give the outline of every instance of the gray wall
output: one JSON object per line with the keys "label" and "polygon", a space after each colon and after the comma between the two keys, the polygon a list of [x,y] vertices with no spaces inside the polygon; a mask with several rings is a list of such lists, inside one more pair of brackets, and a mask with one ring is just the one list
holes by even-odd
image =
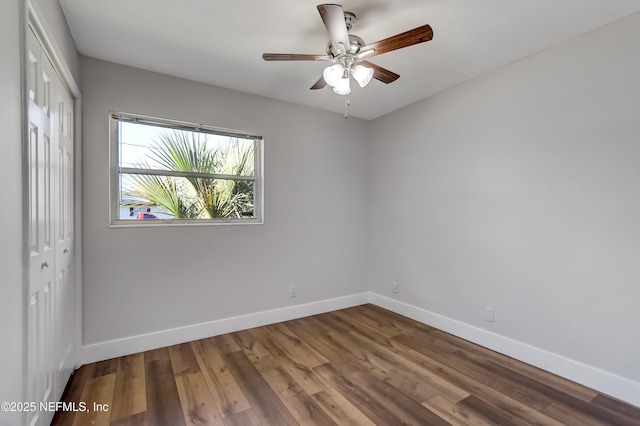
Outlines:
{"label": "gray wall", "polygon": [[[298,304],[359,293],[367,290],[365,279],[365,257],[367,167],[366,122],[356,119],[345,120],[333,114],[83,57],[81,61],[83,104],[83,163],[85,170],[83,188],[84,238],[84,345]],[[109,228],[108,110],[113,110],[202,123],[263,134],[265,158],[265,224],[260,225],[141,228]],[[289,299],[289,285],[297,285],[297,299]]]}
{"label": "gray wall", "polygon": [[[636,14],[535,55],[372,122],[371,251],[369,279],[373,291],[391,297],[391,280],[400,281],[399,300],[442,315],[508,337],[636,381],[640,381],[640,341],[637,337],[640,320],[640,131],[640,59],[637,42],[640,38],[640,14]],[[484,306],[495,307],[496,323],[484,321]]]}
{"label": "gray wall", "polygon": [[[21,211],[14,208],[1,208],[0,213],[0,233],[2,240],[0,247],[0,269],[2,276],[0,283],[0,339],[2,346],[0,353],[0,401],[21,401],[23,397],[23,319],[22,262],[22,218]],[[3,131],[3,153],[0,159],[0,196],[5,206],[22,206],[21,183],[21,131],[20,24],[20,0],[5,0],[0,3],[0,80],[0,114]],[[0,411],[0,426],[19,424],[20,419],[18,415],[13,415]]]}
{"label": "gray wall", "polygon": [[[22,161],[21,74],[21,63],[23,54],[21,48],[21,23],[24,19],[23,0],[3,0],[0,5],[0,117],[2,117],[3,139],[3,153],[0,157],[0,197],[3,201],[3,205],[14,207],[0,209],[0,234],[2,241],[0,248],[0,269],[2,276],[0,283],[0,339],[2,346],[0,353],[0,401],[25,401],[24,371],[23,312],[24,303],[22,262],[23,258],[22,223]],[[78,57],[57,0],[42,0],[34,3],[39,17],[43,22],[48,36],[59,49],[61,58],[74,73],[74,78],[78,77]],[[0,426],[21,424],[20,415],[0,412]]]}

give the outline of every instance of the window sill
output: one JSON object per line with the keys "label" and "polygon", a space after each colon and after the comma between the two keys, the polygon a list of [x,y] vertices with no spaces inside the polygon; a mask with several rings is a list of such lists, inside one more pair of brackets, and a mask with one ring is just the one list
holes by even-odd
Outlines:
{"label": "window sill", "polygon": [[170,227],[212,226],[227,225],[260,225],[264,224],[264,220],[254,219],[249,220],[243,219],[230,219],[208,220],[139,220],[135,220],[118,220],[112,221],[109,225],[110,228],[127,228]]}

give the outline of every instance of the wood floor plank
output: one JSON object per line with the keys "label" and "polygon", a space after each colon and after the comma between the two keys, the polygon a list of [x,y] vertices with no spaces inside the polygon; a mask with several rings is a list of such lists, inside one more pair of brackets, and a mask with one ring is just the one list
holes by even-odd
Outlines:
{"label": "wood floor plank", "polygon": [[635,426],[640,425],[640,417],[632,418],[626,416],[622,413],[608,410],[580,401],[579,402],[562,400],[563,401],[553,403],[557,405],[563,405],[573,411],[581,413],[584,416],[588,416],[591,418],[596,419],[604,424],[610,424],[622,426]]}
{"label": "wood floor plank", "polygon": [[330,313],[342,321],[351,323],[353,329],[351,330],[365,337],[372,342],[378,345],[394,352],[407,350],[408,348],[392,338],[400,334],[401,334],[399,329],[394,332],[385,332],[369,322],[368,318],[359,315],[355,312],[346,313],[342,311],[338,311]]}
{"label": "wood floor plank", "polygon": [[[458,350],[452,352],[447,349],[441,349],[419,344],[415,345],[421,353],[429,358],[445,364],[458,372],[499,392],[509,395],[509,398],[514,399],[536,410],[541,410],[560,396],[537,391],[535,386],[545,386],[539,383],[490,361],[472,354]],[[532,386],[518,386],[525,381]]]}
{"label": "wood floor plank", "polygon": [[611,413],[621,417],[630,424],[640,425],[640,408],[633,407],[614,398],[602,394],[598,394],[590,403],[592,407],[605,410]]}
{"label": "wood floor plank", "polygon": [[[431,392],[434,391],[451,402],[456,403],[470,395],[467,391],[442,378],[434,372],[412,363],[402,356],[397,356],[392,363],[385,361],[391,365],[388,368],[391,378],[387,380],[394,385],[398,385],[404,389],[411,389],[415,393],[417,397],[426,397],[423,401],[431,398]],[[377,357],[371,357],[372,361],[376,362]],[[383,363],[383,360],[378,361]],[[417,399],[418,402],[422,402]]]}
{"label": "wood floor plank", "polygon": [[203,376],[201,372],[178,375],[175,377],[178,393],[181,403],[184,418],[186,425],[215,425],[222,426],[224,424]]}
{"label": "wood floor plank", "polygon": [[478,398],[474,395],[482,395],[483,400],[499,409],[503,418],[513,421],[516,424],[542,424],[559,426],[561,423],[551,418],[528,406],[510,398],[508,395],[502,394],[485,383],[467,376],[455,369],[434,359],[415,351],[411,350],[401,355],[429,369],[444,379],[469,392],[471,396],[462,401],[474,401]]}
{"label": "wood floor plank", "polygon": [[379,381],[367,389],[373,401],[365,405],[371,405],[373,411],[378,411],[383,410],[390,415],[391,425],[394,421],[400,424],[427,425],[440,426],[449,426],[449,423],[444,420],[424,406],[418,403],[385,381]]}
{"label": "wood floor plank", "polygon": [[547,382],[545,375],[538,375],[533,379],[530,374],[523,374],[519,371],[510,368],[504,363],[504,357],[492,352],[479,351],[475,348],[466,350],[457,350],[453,356],[465,363],[467,374],[473,373],[474,377],[487,377],[491,375],[495,381],[500,383],[500,387],[494,384],[495,388],[507,393],[513,398],[539,410],[543,409],[551,403],[559,401],[570,406],[580,406],[582,410],[589,409],[588,402],[583,399],[584,393],[576,396],[574,390],[565,386],[560,388],[554,386],[558,381]]}
{"label": "wood floor plank", "polygon": [[340,317],[335,315],[334,312],[329,312],[322,315],[322,322],[330,329],[324,333],[336,333],[347,334],[354,330],[354,321],[344,320]]}
{"label": "wood floor plank", "polygon": [[350,326],[346,331],[348,332],[365,328],[370,330],[374,330],[378,334],[390,338],[398,335],[408,333],[403,329],[383,322],[379,316],[376,321],[370,316],[363,314],[364,311],[359,307],[355,307],[323,314],[328,318],[338,318],[342,323]]}
{"label": "wood floor plank", "polygon": [[298,423],[304,425],[308,424],[319,425],[334,425],[336,424],[332,419],[315,400],[310,397],[287,371],[282,368],[278,368],[267,371],[261,372],[264,379],[274,391]]}
{"label": "wood floor plank", "polygon": [[414,375],[405,371],[395,369],[391,369],[389,372],[389,377],[385,380],[394,387],[403,392],[420,404],[440,394],[440,389],[430,385],[428,381],[422,380]]}
{"label": "wood floor plank", "polygon": [[334,361],[344,357],[344,351],[332,341],[329,336],[330,328],[324,328],[324,324],[320,322],[314,322],[312,318],[304,318],[299,321],[292,321],[286,323],[287,328],[303,339],[317,351],[330,361]]}
{"label": "wood floor plank", "polygon": [[457,337],[443,331],[434,329],[431,334],[447,340],[462,350],[468,352],[475,354],[481,354],[500,365],[510,369],[515,372],[526,376],[533,380],[548,384],[561,391],[584,401],[589,402],[597,396],[598,392],[594,390],[570,381],[569,380],[516,360],[508,356],[499,353]]}
{"label": "wood floor plank", "polygon": [[264,426],[260,421],[252,409],[250,409],[245,411],[235,414],[230,415],[224,418],[224,422],[225,426]]}
{"label": "wood floor plank", "polygon": [[211,338],[217,346],[222,354],[228,354],[226,353],[236,352],[241,350],[233,338],[233,334],[225,334],[223,335],[215,336]]}
{"label": "wood floor plank", "polygon": [[389,330],[390,333],[407,334],[415,335],[421,333],[426,333],[434,329],[427,325],[416,322],[405,317],[403,317],[385,309],[374,305],[369,304],[352,308],[362,315],[370,319],[380,328]]}
{"label": "wood floor plank", "polygon": [[116,379],[114,394],[114,404],[111,416],[112,422],[147,411],[145,366],[143,353],[126,356],[118,359]]}
{"label": "wood floor plank", "polygon": [[[79,401],[86,402],[87,411],[77,412],[75,414],[72,425],[77,426],[95,425],[96,426],[108,426],[110,422],[116,378],[116,372],[110,374],[102,375],[89,379],[85,384]],[[105,408],[103,409],[97,409],[96,403]]]}
{"label": "wood floor plank", "polygon": [[111,426],[252,425],[416,425],[513,425],[640,426],[640,409],[580,385],[376,306],[363,305],[346,309],[222,335],[84,366],[73,374],[63,396],[64,401],[108,404],[110,411],[81,413],[69,411],[56,413],[52,424],[65,426],[102,424]]}
{"label": "wood floor plank", "polygon": [[356,368],[350,368],[343,365],[338,365],[331,363],[329,364],[324,364],[315,368],[316,372],[339,393],[345,397],[351,403],[356,406],[370,401],[371,399],[364,389],[368,386],[372,385],[376,380],[365,379],[365,375]]}
{"label": "wood floor plank", "polygon": [[524,426],[534,424],[543,425],[547,423],[541,422],[532,423],[530,422],[513,416],[510,411],[504,411],[488,402],[473,395],[471,395],[457,404],[460,407],[464,407],[465,410],[470,411],[476,416],[486,419],[487,422],[492,425],[517,426]]}
{"label": "wood floor plank", "polygon": [[434,396],[434,391],[443,395],[453,402],[457,402],[467,397],[469,393],[434,374],[431,370],[425,369],[401,356],[402,352],[395,352],[384,346],[377,347],[369,343],[367,337],[353,331],[350,336],[367,350],[367,364],[386,374],[383,379],[401,388],[409,395],[415,398],[416,402],[420,403]]}
{"label": "wood floor plank", "polygon": [[301,318],[294,320],[283,322],[283,324],[289,328],[294,325],[298,325],[308,330],[312,330],[316,334],[321,334],[329,332],[335,330],[324,322],[324,315],[315,315]]}
{"label": "wood floor plank", "polygon": [[278,394],[283,403],[287,406],[287,401],[305,392],[290,374],[280,367],[260,372],[265,381],[268,383],[272,390]]}
{"label": "wood floor plank", "polygon": [[286,357],[290,359],[293,363],[301,364],[311,369],[319,365],[329,362],[326,358],[301,339],[290,330],[281,324],[274,324],[263,328],[270,340],[280,348]]}
{"label": "wood floor plank", "polygon": [[444,420],[451,424],[473,426],[489,426],[494,425],[488,419],[484,419],[474,413],[470,410],[465,409],[465,407],[457,403],[453,403],[439,395],[437,395],[421,404],[426,407],[436,414]]}
{"label": "wood floor plank", "polygon": [[[84,387],[89,379],[93,377],[94,370],[96,363],[84,365],[73,373],[61,399],[61,401],[68,402],[80,402]],[[75,411],[58,411],[55,415],[52,422],[52,426],[68,426],[72,425],[75,414]]]}
{"label": "wood floor plank", "polygon": [[229,415],[240,413],[251,409],[250,405],[235,379],[229,371],[227,366],[215,342],[207,340],[192,342],[192,349],[200,367],[215,404],[223,418]]}
{"label": "wood floor plank", "polygon": [[168,348],[172,366],[175,375],[177,376],[185,374],[194,374],[200,372],[201,370],[193,352],[192,347],[190,343],[175,345]]}
{"label": "wood floor plank", "polygon": [[278,367],[281,365],[274,358],[271,353],[260,342],[256,336],[248,331],[242,331],[240,332],[234,333],[235,340],[240,348],[259,371],[267,371]]}
{"label": "wood floor plank", "polygon": [[115,358],[114,359],[110,359],[102,361],[95,363],[93,370],[93,377],[98,377],[104,375],[114,374],[117,370],[118,360],[119,359]]}
{"label": "wood floor plank", "polygon": [[396,340],[407,347],[417,352],[436,351],[448,354],[454,354],[459,348],[451,343],[449,340],[440,338],[438,335],[428,332],[419,331],[413,334],[405,334],[392,337]]}
{"label": "wood floor plank", "polygon": [[353,338],[351,334],[335,332],[328,332],[326,335],[330,342],[335,346],[340,349],[342,356],[347,355],[361,362],[366,363],[369,353],[366,347],[360,346]]}
{"label": "wood floor plank", "polygon": [[319,406],[339,425],[362,426],[374,426],[375,424],[344,396],[334,389],[329,389],[317,393],[312,396]]}
{"label": "wood floor plank", "polygon": [[446,358],[441,355],[431,351],[430,356],[434,359],[453,365],[456,370],[488,385],[493,389],[505,394],[514,399],[536,410],[541,411],[551,403],[561,404],[589,415],[606,423],[624,425],[626,421],[625,417],[616,413],[600,409],[580,399],[565,393],[547,384],[532,379],[525,375],[520,374],[501,365],[492,359],[479,355],[474,351],[464,351],[458,350]]}
{"label": "wood floor plank", "polygon": [[151,424],[179,426],[185,425],[181,404],[177,389],[168,349],[164,348],[145,353],[145,370],[147,390],[147,407],[148,420]]}
{"label": "wood floor plank", "polygon": [[242,390],[242,391],[249,401],[256,415],[267,424],[282,425],[297,425],[296,421],[243,352],[235,352],[225,355],[225,360],[231,372],[236,379]]}
{"label": "wood floor plank", "polygon": [[509,369],[485,357],[465,351],[458,350],[451,354],[444,354],[436,352],[429,352],[429,356],[441,362],[445,362],[464,374],[489,386],[493,389],[508,395],[512,398],[537,410],[541,410],[555,400],[569,400],[585,403],[542,383]]}
{"label": "wood floor plank", "polygon": [[588,414],[577,411],[572,408],[562,404],[551,403],[541,411],[546,415],[564,424],[578,424],[581,426],[602,426],[603,422],[594,418]]}
{"label": "wood floor plank", "polygon": [[290,358],[288,354],[282,350],[280,346],[273,342],[269,331],[265,328],[250,330],[250,333],[258,340],[260,347],[264,348],[269,354],[275,365],[281,367],[291,375],[307,394],[312,395],[324,389],[324,383],[316,374],[313,369],[302,363],[296,362],[296,360]]}
{"label": "wood floor plank", "polygon": [[147,411],[130,416],[119,419],[111,422],[110,426],[156,426],[150,422],[147,416]]}

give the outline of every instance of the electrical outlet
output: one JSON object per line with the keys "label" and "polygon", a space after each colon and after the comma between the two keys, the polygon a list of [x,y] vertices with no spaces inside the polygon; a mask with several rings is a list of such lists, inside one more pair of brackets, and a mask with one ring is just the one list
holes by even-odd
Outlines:
{"label": "electrical outlet", "polygon": [[491,322],[495,322],[495,312],[494,308],[490,307],[486,306],[488,307],[485,307],[485,311],[486,317],[485,316],[486,321]]}
{"label": "electrical outlet", "polygon": [[296,293],[296,286],[290,286],[290,298],[295,298],[297,294]]}
{"label": "electrical outlet", "polygon": [[399,290],[398,286],[398,282],[395,282],[395,280],[392,284],[392,292],[395,294],[397,294]]}

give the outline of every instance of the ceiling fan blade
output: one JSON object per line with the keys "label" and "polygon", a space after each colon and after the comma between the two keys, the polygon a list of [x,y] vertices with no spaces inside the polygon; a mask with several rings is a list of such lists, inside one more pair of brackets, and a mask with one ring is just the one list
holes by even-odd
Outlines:
{"label": "ceiling fan blade", "polygon": [[290,54],[268,53],[264,53],[262,56],[265,61],[309,61],[324,60],[331,59],[326,55],[298,54]]}
{"label": "ceiling fan blade", "polygon": [[433,31],[430,25],[423,25],[423,26],[401,33],[379,41],[363,46],[360,50],[361,52],[375,49],[375,52],[367,56],[369,57],[378,55],[395,50],[432,40],[433,36]]}
{"label": "ceiling fan blade", "polygon": [[324,88],[327,84],[324,78],[321,76],[319,80],[309,89],[311,90],[315,90]]}
{"label": "ceiling fan blade", "polygon": [[374,78],[386,84],[392,83],[401,76],[389,70],[367,61],[362,61],[361,64],[374,70],[373,78]]}
{"label": "ceiling fan blade", "polygon": [[350,42],[345,20],[344,12],[342,6],[335,4],[322,4],[317,6],[319,12],[329,34],[333,47],[338,48],[339,44],[343,44],[346,52],[350,49]]}

